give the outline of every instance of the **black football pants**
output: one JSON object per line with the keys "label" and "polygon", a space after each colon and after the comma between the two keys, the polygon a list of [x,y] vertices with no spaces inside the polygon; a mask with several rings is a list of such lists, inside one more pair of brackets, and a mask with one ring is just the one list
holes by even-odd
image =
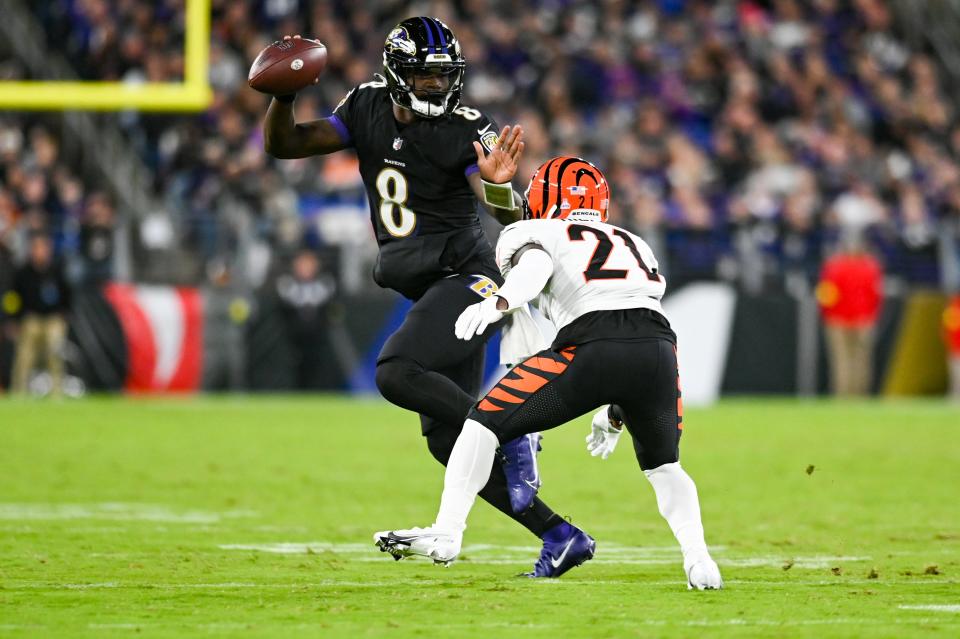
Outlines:
{"label": "black football pants", "polygon": [[636,456],[641,468],[647,470],[679,460],[679,443],[682,430],[682,408],[675,346],[666,339],[652,338],[632,341],[599,340],[561,349],[543,351],[512,368],[470,413],[470,417],[493,431],[501,442],[510,441],[524,434],[551,429],[606,404],[616,405],[632,438]]}
{"label": "black football pants", "polygon": [[[422,431],[432,455],[445,466],[469,411],[476,402],[482,387],[486,339],[500,326],[489,327],[482,336],[466,341],[457,339],[454,333],[455,321],[466,307],[483,300],[484,282],[474,275],[462,275],[437,281],[411,308],[400,327],[387,341],[378,358],[376,380],[380,392],[392,403],[420,414]],[[490,479],[480,495],[486,501],[523,525],[540,538],[546,530],[561,522],[561,518],[537,497],[529,509],[519,514],[512,513],[503,469],[498,459],[492,470]]]}

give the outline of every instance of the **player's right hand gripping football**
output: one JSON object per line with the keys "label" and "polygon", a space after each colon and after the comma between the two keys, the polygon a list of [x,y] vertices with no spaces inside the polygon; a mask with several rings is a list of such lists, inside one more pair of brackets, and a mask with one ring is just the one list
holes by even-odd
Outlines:
{"label": "player's right hand gripping football", "polygon": [[467,307],[459,316],[455,324],[455,336],[461,340],[468,341],[477,335],[482,334],[489,325],[497,322],[503,317],[504,313],[497,309],[497,303],[501,298],[494,295],[480,302]]}
{"label": "player's right hand gripping football", "polygon": [[622,433],[622,423],[616,422],[608,416],[608,406],[604,406],[593,416],[591,433],[586,436],[587,448],[592,456],[600,456],[604,461],[613,452]]}

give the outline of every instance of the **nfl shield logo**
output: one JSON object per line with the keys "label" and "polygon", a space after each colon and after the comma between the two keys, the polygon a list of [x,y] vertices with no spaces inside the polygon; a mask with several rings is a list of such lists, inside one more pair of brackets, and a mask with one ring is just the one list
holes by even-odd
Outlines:
{"label": "nfl shield logo", "polygon": [[393,149],[399,151],[401,148],[403,144],[403,139],[400,137],[396,137],[398,138],[395,138],[392,145]]}

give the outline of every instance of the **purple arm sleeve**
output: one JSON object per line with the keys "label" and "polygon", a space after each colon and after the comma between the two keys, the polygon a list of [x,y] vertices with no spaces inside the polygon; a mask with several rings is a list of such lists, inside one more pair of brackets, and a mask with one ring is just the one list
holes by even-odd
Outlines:
{"label": "purple arm sleeve", "polygon": [[473,163],[466,168],[463,175],[468,176],[479,171],[479,166],[475,163]]}
{"label": "purple arm sleeve", "polygon": [[336,114],[334,114],[326,118],[336,130],[345,144],[351,144],[351,136],[349,130]]}

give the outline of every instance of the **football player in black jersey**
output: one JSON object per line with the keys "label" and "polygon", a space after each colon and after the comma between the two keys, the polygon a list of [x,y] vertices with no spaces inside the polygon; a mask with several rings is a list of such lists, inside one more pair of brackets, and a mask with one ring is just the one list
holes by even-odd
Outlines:
{"label": "football player in black jersey", "polygon": [[[431,17],[415,17],[402,21],[386,36],[382,75],[351,90],[328,118],[296,124],[293,109],[294,96],[274,96],[265,121],[265,151],[280,159],[331,153],[351,147],[357,152],[379,250],[373,278],[380,286],[394,290],[415,302],[400,328],[388,339],[377,360],[376,382],[383,396],[394,404],[419,413],[423,432],[432,455],[445,466],[466,416],[481,390],[485,339],[458,340],[450,327],[465,308],[495,293],[502,280],[478,216],[477,201],[485,202],[487,211],[506,225],[519,219],[521,198],[510,186],[523,146],[521,126],[502,127],[476,109],[460,104],[466,64],[458,41],[445,23]],[[540,560],[531,576],[556,577],[593,556],[593,540],[584,532],[564,521],[535,495],[539,483],[535,455],[540,435],[528,435],[501,447],[502,456],[480,496],[549,544],[572,542],[588,551],[559,563]]]}

